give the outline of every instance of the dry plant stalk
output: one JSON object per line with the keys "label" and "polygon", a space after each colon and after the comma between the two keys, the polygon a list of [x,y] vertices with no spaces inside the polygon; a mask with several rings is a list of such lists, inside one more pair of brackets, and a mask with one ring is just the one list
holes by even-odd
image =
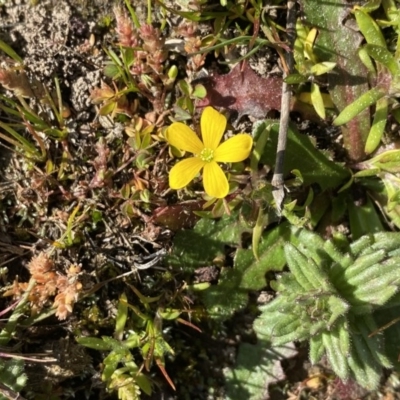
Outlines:
{"label": "dry plant stalk", "polygon": [[[54,295],[53,306],[56,310],[56,315],[60,320],[64,320],[73,311],[73,306],[78,299],[79,294],[82,289],[82,285],[78,280],[78,276],[81,270],[79,266],[73,265],[69,268],[66,275],[61,274],[55,270],[54,262],[42,251],[30,261],[27,267],[31,275],[31,280],[35,280],[36,284],[30,293],[28,299],[31,305],[31,313],[34,315],[38,313],[50,302]],[[13,296],[17,298],[21,297],[29,285],[29,281],[21,283],[16,279],[10,289],[4,293],[4,296]]]}

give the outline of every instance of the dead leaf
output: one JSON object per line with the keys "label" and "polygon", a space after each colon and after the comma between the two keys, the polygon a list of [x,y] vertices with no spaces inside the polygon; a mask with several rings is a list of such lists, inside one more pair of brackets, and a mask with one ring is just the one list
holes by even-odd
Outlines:
{"label": "dead leaf", "polygon": [[201,82],[205,87],[207,91],[207,96],[196,103],[197,107],[204,107],[210,105],[216,107],[221,107],[238,113],[239,118],[246,114],[258,118],[264,118],[267,112],[271,110],[280,110],[281,104],[281,95],[282,79],[278,77],[270,77],[264,78],[256,74],[246,62],[242,64],[237,64],[228,74],[222,75],[215,75],[210,77],[202,78]]}
{"label": "dead leaf", "polygon": [[186,202],[181,204],[166,206],[159,207],[153,211],[153,215],[151,221],[159,225],[164,226],[171,230],[176,231],[182,229],[193,227],[196,222],[197,222],[198,218],[192,211],[201,211],[204,201],[196,201],[194,202]]}

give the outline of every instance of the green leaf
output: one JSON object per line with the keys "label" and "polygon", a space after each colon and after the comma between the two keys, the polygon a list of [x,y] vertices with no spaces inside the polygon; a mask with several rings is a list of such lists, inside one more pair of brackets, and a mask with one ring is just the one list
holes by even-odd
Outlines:
{"label": "green leaf", "polygon": [[[393,284],[397,283],[398,279],[396,279],[396,270],[400,264],[400,260],[399,257],[393,257],[388,259],[384,259],[386,255],[384,250],[379,250],[376,254],[380,253],[383,254],[382,258],[378,257],[376,262],[367,266],[358,273],[347,279],[348,283],[357,287],[357,290],[362,290],[364,287],[364,291],[368,291],[368,288],[373,287],[372,283],[376,279],[382,281],[386,281],[386,275],[391,275]],[[369,258],[371,262],[374,255],[374,253],[367,256],[361,258]],[[384,262],[380,261],[384,260]]]}
{"label": "green leaf", "polygon": [[349,376],[349,370],[347,360],[347,355],[342,352],[341,344],[340,340],[339,327],[336,327],[335,329],[329,332],[323,332],[322,337],[323,343],[326,350],[327,357],[330,363],[335,374],[339,376],[342,380],[347,380]]}
{"label": "green leaf", "polygon": [[195,268],[210,265],[216,257],[225,255],[224,250],[225,246],[239,244],[242,232],[251,229],[245,225],[243,221],[238,221],[238,215],[233,212],[232,216],[224,217],[219,221],[208,219],[201,219],[192,230],[179,231],[174,238],[174,246],[171,255],[166,258],[166,262],[173,266],[184,269],[191,273]]}
{"label": "green leaf", "polygon": [[312,364],[317,364],[321,359],[325,352],[325,349],[322,338],[322,334],[318,334],[310,338],[310,347],[309,354],[310,360]]}
{"label": "green leaf", "polygon": [[181,311],[179,310],[168,308],[167,308],[162,311],[160,310],[158,311],[161,317],[166,320],[173,320],[177,318],[178,318],[181,313]]}
{"label": "green leaf", "polygon": [[145,394],[149,396],[152,394],[152,383],[150,379],[142,373],[135,375],[135,381],[136,383]]}
{"label": "green leaf", "polygon": [[115,328],[114,337],[119,340],[122,340],[126,323],[128,315],[128,313],[127,298],[125,293],[121,293],[123,294],[120,297],[118,307],[116,319],[116,324]]}
{"label": "green leaf", "polygon": [[364,110],[369,107],[375,103],[380,99],[385,96],[384,90],[378,87],[375,87],[363,94],[357,99],[352,103],[345,107],[342,111],[336,118],[333,122],[334,125],[339,126],[345,124],[349,122],[358,115]]}
{"label": "green leaf", "polygon": [[197,98],[201,99],[205,97],[207,94],[207,92],[204,86],[200,84],[196,84],[198,85],[195,85],[192,95]]}
{"label": "green leaf", "polygon": [[262,235],[258,251],[258,260],[256,260],[251,250],[239,249],[236,254],[234,262],[234,266],[244,271],[240,286],[242,288],[250,290],[259,290],[266,286],[265,277],[266,273],[273,270],[277,271],[282,270],[286,262],[283,249],[284,242],[290,240],[291,234],[289,224],[283,223],[276,227],[267,231]]}
{"label": "green leaf", "polygon": [[185,80],[181,80],[178,82],[178,86],[181,91],[184,95],[189,96],[191,95],[193,89],[192,88],[189,83]]}
{"label": "green leaf", "polygon": [[370,334],[378,329],[378,326],[375,321],[371,315],[365,315],[367,316],[358,317],[357,322],[357,328],[365,342],[376,362],[386,368],[392,368],[393,365],[389,358],[385,353],[385,348],[384,339],[382,335],[375,335],[371,336]]}
{"label": "green leaf", "polygon": [[[399,340],[400,334],[400,325],[398,307],[398,303],[396,306],[388,309],[380,309],[373,314],[373,317],[378,327],[383,328],[378,334],[375,330],[375,335],[384,336],[385,346],[385,352],[389,357],[390,361],[394,367],[396,371],[400,371],[400,364],[398,361],[398,356],[400,353],[400,344]],[[370,334],[374,332],[374,331],[371,331]],[[400,297],[398,294],[397,297]]]}
{"label": "green leaf", "polygon": [[368,44],[364,46],[364,47],[369,56],[370,56],[377,61],[385,66],[390,72],[394,76],[398,76],[400,72],[400,69],[398,65],[396,60],[390,51],[386,47],[385,43],[385,47],[377,45],[372,44]]}
{"label": "green leaf", "polygon": [[[345,315],[348,311],[350,307],[348,303],[344,300],[337,296],[329,296],[328,303],[329,310],[331,314],[326,326],[329,330],[333,324],[341,317]],[[339,331],[341,331],[345,328],[340,328]],[[343,345],[346,343],[342,341]]]}
{"label": "green leaf", "polygon": [[259,121],[254,124],[252,128],[252,135],[254,138],[254,146],[253,150],[251,154],[251,161],[250,163],[252,171],[258,171],[258,165],[265,148],[266,143],[269,138],[271,124],[267,121]]}
{"label": "green leaf", "polygon": [[386,125],[387,121],[388,109],[388,100],[385,96],[377,101],[375,113],[373,122],[366,142],[365,149],[366,154],[369,154],[375,151],[379,145],[383,135]]}
{"label": "green leaf", "polygon": [[240,287],[242,276],[245,270],[237,267],[233,268],[224,268],[221,273],[218,285],[212,285],[209,289],[199,293],[210,317],[215,319],[224,320],[232,316],[234,312],[241,310],[248,304],[248,291]]}
{"label": "green leaf", "polygon": [[77,337],[76,339],[77,343],[78,343],[86,347],[88,347],[96,350],[101,351],[111,350],[112,346],[101,339],[94,337]]}
{"label": "green leaf", "polygon": [[382,153],[367,162],[373,167],[378,168],[383,171],[393,173],[400,173],[400,149],[395,149],[393,150],[389,150]]}
{"label": "green leaf", "polygon": [[224,372],[226,384],[226,400],[233,400],[241,399],[252,400],[257,400],[265,398],[266,389],[270,385],[286,378],[280,361],[296,356],[297,352],[293,343],[286,344],[285,346],[274,346],[270,343],[263,340],[259,340],[256,345],[245,343],[240,345],[235,367],[232,369],[225,369]]}
{"label": "green leaf", "polygon": [[[292,308],[286,313],[280,311],[271,312],[268,303],[266,306],[260,307],[261,315],[254,321],[253,328],[259,338],[265,340],[271,341],[276,345],[281,345],[296,340],[300,341],[308,339],[312,336],[310,329],[312,325],[311,322],[303,310],[292,301]],[[284,295],[286,304],[291,301]],[[319,321],[319,327],[324,325],[323,321]]]}
{"label": "green leaf", "polygon": [[351,355],[348,359],[349,365],[358,383],[370,390],[376,390],[379,384],[382,372],[382,368],[375,360],[369,348],[360,334],[353,333],[351,336],[351,341],[353,345]]}
{"label": "green leaf", "polygon": [[369,233],[373,233],[385,230],[384,229],[379,214],[376,209],[372,201],[367,196],[365,203],[362,205],[356,205],[350,198],[348,204],[348,210],[350,226],[351,232],[354,239],[357,239],[363,235]]}
{"label": "green leaf", "polygon": [[[24,372],[24,361],[20,359],[8,359],[0,358],[0,382],[7,387],[13,391],[18,393],[24,388],[28,380],[27,376]],[[19,397],[17,394],[17,398]],[[9,397],[6,398],[9,399]]]}
{"label": "green leaf", "polygon": [[[305,185],[309,185],[313,183],[318,183],[323,191],[332,188],[338,187],[343,181],[348,179],[349,175],[349,171],[345,168],[329,160],[323,153],[316,149],[309,137],[298,133],[294,127],[290,126],[288,130],[288,139],[285,157],[284,174],[287,175],[291,170],[300,169]],[[279,127],[278,123],[271,124],[271,131],[270,136],[263,154],[261,158],[261,162],[273,166],[275,162],[275,156],[276,152]]]}
{"label": "green leaf", "polygon": [[302,287],[305,291],[309,291],[315,289],[316,285],[310,281],[310,274],[308,274],[307,263],[307,259],[298,251],[296,247],[289,243],[285,247],[285,255],[290,269],[294,276],[296,280]]}
{"label": "green leaf", "polygon": [[382,0],[369,0],[362,6],[362,10],[366,11],[367,12],[371,12],[376,10],[381,6]]}
{"label": "green leaf", "polygon": [[283,80],[288,84],[299,84],[307,82],[308,78],[300,74],[290,74]]}
{"label": "green leaf", "polygon": [[311,83],[311,100],[314,108],[320,118],[325,119],[325,108],[322,96],[321,95],[320,89],[318,85],[314,83]]}
{"label": "green leaf", "polygon": [[[335,106],[341,111],[356,100],[369,89],[367,79],[361,79],[366,76],[366,70],[357,53],[363,39],[362,35],[345,23],[348,16],[348,3],[344,0],[334,0],[321,2],[320,0],[301,0],[300,4],[308,25],[314,27],[318,27],[319,34],[314,45],[313,50],[319,60],[336,63],[336,68],[327,73],[330,95]],[[348,126],[342,128],[344,143],[351,160],[362,160],[366,140],[370,127],[370,116],[368,108],[354,118]]]}
{"label": "green leaf", "polygon": [[376,69],[374,63],[371,58],[368,54],[364,47],[363,47],[359,49],[358,54],[360,58],[360,59],[367,69],[371,80],[376,78]]}
{"label": "green leaf", "polygon": [[361,32],[364,36],[368,44],[376,45],[381,46],[386,48],[386,42],[381,30],[378,25],[372,17],[361,9],[359,8],[354,11],[354,12],[358,26]]}
{"label": "green leaf", "polygon": [[10,57],[15,61],[18,63],[23,64],[23,59],[7,44],[4,41],[0,40],[0,50],[7,54]]}
{"label": "green leaf", "polygon": [[368,254],[359,256],[352,265],[347,268],[344,273],[344,278],[348,281],[352,281],[352,279],[356,279],[361,274],[369,270],[370,268],[384,260],[386,256],[386,251],[382,249],[381,250],[377,250]]}
{"label": "green leaf", "polygon": [[377,279],[370,282],[370,289],[366,291],[364,289],[356,290],[354,293],[354,300],[349,300],[353,306],[362,305],[366,304],[371,307],[376,308],[376,306],[382,306],[387,302],[397,293],[398,289],[398,280],[395,285],[390,285],[391,279],[393,280],[393,275],[391,274],[383,278]]}
{"label": "green leaf", "polygon": [[336,65],[336,63],[334,62],[323,62],[315,64],[311,68],[311,73],[316,76],[318,76],[326,73],[334,69]]}
{"label": "green leaf", "polygon": [[120,76],[120,69],[114,64],[110,63],[110,64],[105,65],[104,70],[104,75],[110,78],[115,79],[119,78]]}

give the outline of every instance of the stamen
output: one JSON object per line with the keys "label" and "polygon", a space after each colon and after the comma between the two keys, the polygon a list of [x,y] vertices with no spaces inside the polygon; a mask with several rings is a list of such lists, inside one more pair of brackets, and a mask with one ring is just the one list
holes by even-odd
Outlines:
{"label": "stamen", "polygon": [[199,157],[202,161],[209,163],[209,162],[213,161],[214,157],[214,150],[207,148],[205,148],[200,152]]}

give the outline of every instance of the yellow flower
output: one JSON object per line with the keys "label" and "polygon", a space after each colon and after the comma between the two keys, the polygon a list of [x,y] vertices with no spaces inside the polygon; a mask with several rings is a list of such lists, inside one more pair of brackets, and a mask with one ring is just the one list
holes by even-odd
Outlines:
{"label": "yellow flower", "polygon": [[202,141],[198,137],[195,132],[186,125],[178,122],[172,124],[166,131],[166,138],[169,144],[177,148],[194,154],[194,157],[183,160],[179,162],[171,169],[169,177],[169,184],[172,189],[180,189],[188,185],[203,168],[203,182],[205,191],[209,196],[217,198],[223,198],[229,193],[229,186],[228,181],[222,169],[218,164],[220,162],[226,163],[242,161],[248,157],[252,147],[253,141],[251,136],[247,134],[238,134],[221,144],[220,143],[226,127],[226,118],[221,114],[211,107],[206,107],[202,114],[200,123],[201,127]]}

